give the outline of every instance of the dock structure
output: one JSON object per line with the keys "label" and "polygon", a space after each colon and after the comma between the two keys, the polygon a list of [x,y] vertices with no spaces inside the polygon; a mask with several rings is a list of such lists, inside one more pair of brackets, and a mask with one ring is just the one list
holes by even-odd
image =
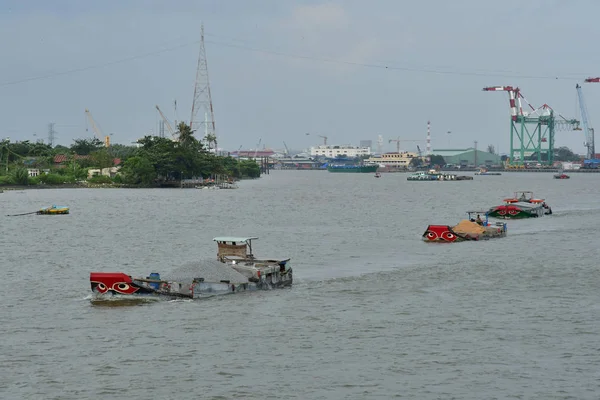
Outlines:
{"label": "dock structure", "polygon": [[180,187],[183,188],[195,188],[198,186],[203,184],[204,180],[201,178],[195,178],[191,179],[182,179],[180,182]]}

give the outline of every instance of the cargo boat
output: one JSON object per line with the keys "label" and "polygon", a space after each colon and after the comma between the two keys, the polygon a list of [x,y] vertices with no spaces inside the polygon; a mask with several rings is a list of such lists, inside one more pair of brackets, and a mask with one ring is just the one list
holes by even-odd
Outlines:
{"label": "cargo boat", "polygon": [[[493,224],[489,222],[488,215],[486,211],[467,211],[468,219],[460,221],[457,225],[453,226],[445,225],[429,225],[422,236],[423,241],[430,243],[450,243],[466,241],[477,241],[505,237],[507,233],[507,224],[500,222]],[[486,216],[484,220],[479,217],[482,215]]]}
{"label": "cargo boat", "polygon": [[349,173],[372,173],[376,172],[380,165],[376,164],[369,164],[367,165],[328,165],[326,169],[330,172]]}
{"label": "cargo boat", "polygon": [[121,272],[90,272],[90,279],[91,289],[94,295],[93,300],[109,299],[115,296],[126,298],[185,298],[192,299],[223,294],[230,294],[244,291],[265,290],[292,286],[293,281],[292,270],[288,259],[256,259],[252,252],[252,241],[258,237],[217,237],[212,240],[217,241],[218,249],[216,265],[218,271],[211,271],[212,277],[198,276],[179,277],[173,278],[161,277],[159,273],[151,273],[146,277],[134,277]]}
{"label": "cargo boat", "polygon": [[504,199],[504,204],[490,208],[488,212],[489,216],[493,218],[506,219],[512,219],[535,218],[553,214],[552,210],[546,203],[544,199],[535,199],[532,191],[519,191],[514,193],[514,197]]}
{"label": "cargo boat", "polygon": [[561,174],[556,174],[553,176],[555,180],[556,179],[570,179],[570,176],[564,173],[559,173]]}

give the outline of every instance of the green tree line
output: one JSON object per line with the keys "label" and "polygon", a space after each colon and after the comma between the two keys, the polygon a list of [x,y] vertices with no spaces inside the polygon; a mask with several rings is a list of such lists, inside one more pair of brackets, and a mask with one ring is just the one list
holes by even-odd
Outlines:
{"label": "green tree line", "polygon": [[[128,146],[115,143],[106,148],[103,142],[96,138],[88,139],[75,139],[69,147],[58,145],[53,147],[42,142],[10,142],[6,140],[0,143],[0,185],[15,184],[19,185],[56,184],[72,183],[83,180],[94,183],[113,183],[142,186],[157,186],[164,182],[195,178],[207,178],[217,175],[226,176],[233,179],[254,178],[260,177],[260,166],[253,160],[240,160],[227,156],[218,155],[208,150],[212,143],[216,148],[216,139],[212,136],[206,140],[207,146],[193,136],[193,133],[187,124],[181,122],[178,126],[178,136],[176,140],[155,136],[146,136],[138,141],[136,146]],[[113,167],[116,159],[120,160],[118,174],[113,178],[104,176],[88,179],[88,169],[93,168],[99,169]],[[28,177],[27,168],[36,168],[47,171],[36,177]],[[65,155],[59,164],[55,162],[56,155]]]}

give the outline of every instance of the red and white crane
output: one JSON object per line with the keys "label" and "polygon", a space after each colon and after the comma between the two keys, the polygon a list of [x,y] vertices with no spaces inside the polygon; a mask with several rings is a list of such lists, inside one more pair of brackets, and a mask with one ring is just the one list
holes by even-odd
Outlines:
{"label": "red and white crane", "polygon": [[[554,160],[555,129],[570,130],[578,129],[579,121],[572,119],[568,120],[561,115],[556,113],[560,119],[556,119],[554,110],[546,103],[537,108],[533,107],[524,97],[518,87],[508,86],[492,86],[481,89],[484,91],[503,91],[508,92],[511,119],[509,163],[523,165],[526,161],[532,161],[537,157],[537,162],[552,165]],[[532,112],[524,111],[522,102],[526,103],[530,108]]]}
{"label": "red and white crane", "polygon": [[536,110],[523,96],[519,88],[518,87],[514,88],[511,86],[495,86],[491,87],[487,87],[483,88],[483,91],[504,91],[508,92],[509,96],[509,102],[511,118],[514,121],[516,121],[518,115],[523,116],[525,115],[522,107],[521,98],[530,107],[532,111]]}

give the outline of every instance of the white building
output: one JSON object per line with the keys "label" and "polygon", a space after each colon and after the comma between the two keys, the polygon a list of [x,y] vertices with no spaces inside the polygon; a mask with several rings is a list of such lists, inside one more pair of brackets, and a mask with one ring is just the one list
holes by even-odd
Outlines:
{"label": "white building", "polygon": [[344,157],[352,158],[371,155],[371,151],[370,147],[358,147],[346,145],[339,146],[335,145],[321,145],[319,146],[315,146],[310,148],[310,155],[314,157],[315,156],[320,156],[329,158]]}
{"label": "white building", "polygon": [[30,177],[36,177],[40,175],[40,170],[36,168],[28,168],[27,170],[29,178]]}

